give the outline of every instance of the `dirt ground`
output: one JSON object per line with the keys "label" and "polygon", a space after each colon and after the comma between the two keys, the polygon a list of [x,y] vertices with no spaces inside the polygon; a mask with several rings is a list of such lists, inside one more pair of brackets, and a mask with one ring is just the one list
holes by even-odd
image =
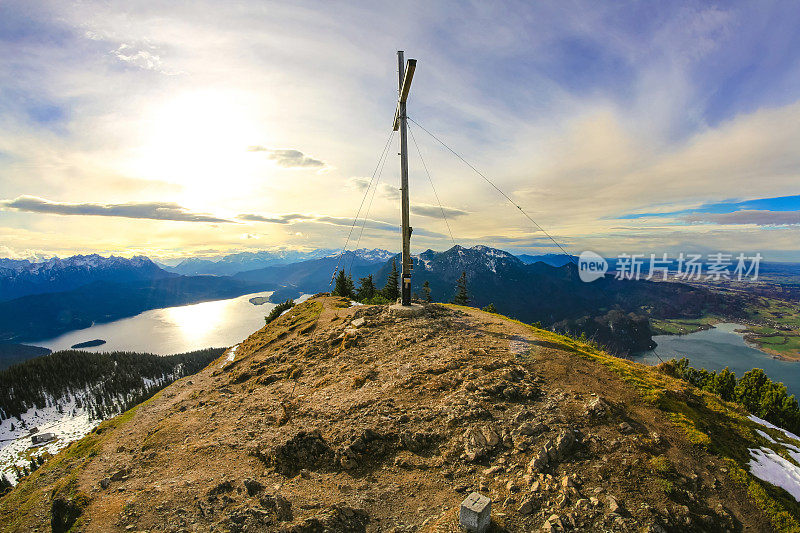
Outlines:
{"label": "dirt ground", "polygon": [[[231,362],[226,354],[199,374],[177,381],[137,410],[129,421],[106,431],[100,452],[76,472],[77,491],[88,499],[75,523],[80,531],[396,531],[458,531],[459,503],[474,490],[492,499],[492,531],[771,531],[742,486],[732,483],[715,457],[690,444],[665,415],[604,366],[580,357],[528,327],[480,311],[429,304],[420,318],[394,318],[386,306],[353,306],[338,298],[318,297],[298,306],[239,345]],[[50,531],[52,508],[32,509],[24,527]]]}

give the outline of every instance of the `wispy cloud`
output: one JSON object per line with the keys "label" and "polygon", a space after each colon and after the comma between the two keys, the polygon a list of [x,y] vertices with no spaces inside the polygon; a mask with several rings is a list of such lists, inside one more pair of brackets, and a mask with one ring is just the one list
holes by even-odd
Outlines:
{"label": "wispy cloud", "polygon": [[370,186],[370,179],[363,177],[352,177],[348,179],[347,184],[348,186],[358,192],[362,193],[367,190]]}
{"label": "wispy cloud", "polygon": [[288,224],[296,220],[308,220],[314,217],[300,214],[289,214],[279,215],[272,217],[254,214],[239,214],[236,218],[240,220],[252,222],[260,222],[282,224]]}
{"label": "wispy cloud", "polygon": [[[354,225],[354,219],[349,217],[341,217],[317,214],[307,214],[292,213],[272,216],[266,216],[255,214],[241,214],[236,217],[239,220],[251,222],[260,222],[276,224],[311,223],[323,224],[337,226],[350,227]],[[360,218],[355,222],[355,227],[360,229],[362,225],[366,229],[383,231],[395,233],[399,232],[399,226],[396,224],[374,219],[366,219]],[[446,235],[439,233],[430,231],[423,228],[418,228],[414,227],[414,234],[429,237],[442,238]]]}
{"label": "wispy cloud", "polygon": [[[240,214],[236,218],[243,221],[282,224],[288,224],[298,222],[314,222],[342,226],[352,226],[355,219],[346,217],[339,217],[324,215],[290,213],[273,216],[266,216],[254,214]],[[393,231],[397,231],[397,225],[377,220],[367,219],[365,228]],[[359,227],[363,223],[363,219],[359,219],[358,223]]]}
{"label": "wispy cloud", "polygon": [[411,207],[411,212],[416,215],[435,218],[442,218],[443,211],[446,218],[453,218],[470,214],[466,211],[452,207],[424,204],[416,204]]}
{"label": "wispy cloud", "polygon": [[247,151],[256,152],[263,152],[267,154],[268,159],[273,160],[280,166],[286,168],[322,168],[327,166],[325,162],[308,156],[299,150],[291,149],[273,149],[262,146],[250,146]]}
{"label": "wispy cloud", "polygon": [[381,183],[378,188],[382,197],[389,200],[399,200],[401,195],[399,188],[390,184],[386,183]]}
{"label": "wispy cloud", "polygon": [[680,215],[711,213],[721,214],[747,210],[752,211],[777,212],[788,211],[800,211],[800,195],[778,197],[753,199],[749,200],[706,203],[696,207],[677,210],[667,210],[660,212],[652,212],[629,214],[618,217],[620,219],[634,219],[658,217],[674,217]]}
{"label": "wispy cloud", "polygon": [[75,203],[54,202],[46,199],[32,196],[20,196],[13,200],[0,200],[0,208],[34,213],[66,215],[98,216],[190,222],[233,223],[234,221],[216,217],[206,214],[192,212],[176,203],[160,202],[127,203],[119,204]]}
{"label": "wispy cloud", "polygon": [[163,64],[160,56],[152,51],[144,49],[137,49],[127,44],[122,43],[117,49],[113,51],[113,55],[122,62],[135,66],[142,69],[163,72]]}
{"label": "wispy cloud", "polygon": [[682,217],[686,222],[693,223],[710,223],[726,225],[748,224],[762,226],[777,226],[800,225],[800,211],[779,211],[757,210],[743,210],[729,213],[713,213],[693,215],[689,215]]}

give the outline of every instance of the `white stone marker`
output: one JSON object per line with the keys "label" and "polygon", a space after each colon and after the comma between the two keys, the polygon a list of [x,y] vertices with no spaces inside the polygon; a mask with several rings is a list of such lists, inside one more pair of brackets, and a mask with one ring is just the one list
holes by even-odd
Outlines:
{"label": "white stone marker", "polygon": [[480,533],[487,531],[491,521],[491,500],[487,497],[476,492],[472,492],[461,504],[459,516],[459,525],[471,532]]}

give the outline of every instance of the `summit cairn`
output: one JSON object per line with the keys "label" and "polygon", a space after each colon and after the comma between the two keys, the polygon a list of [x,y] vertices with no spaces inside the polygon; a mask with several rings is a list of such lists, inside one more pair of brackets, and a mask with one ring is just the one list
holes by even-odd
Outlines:
{"label": "summit cairn", "polygon": [[399,303],[390,306],[390,313],[394,316],[401,318],[408,318],[418,316],[422,314],[425,308],[420,304],[414,303],[407,305],[403,305]]}

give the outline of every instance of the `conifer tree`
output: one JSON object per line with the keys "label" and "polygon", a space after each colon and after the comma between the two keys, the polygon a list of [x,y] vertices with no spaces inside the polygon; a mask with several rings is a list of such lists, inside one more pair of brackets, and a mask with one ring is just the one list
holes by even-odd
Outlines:
{"label": "conifer tree", "polygon": [[5,474],[0,475],[0,496],[4,495],[5,493],[9,491],[13,488],[12,484]]}
{"label": "conifer tree", "polygon": [[470,300],[468,291],[467,286],[467,282],[466,273],[467,272],[463,271],[461,276],[458,278],[456,288],[456,293],[452,302],[453,303],[459,305],[465,306],[469,304]]}
{"label": "conifer tree", "polygon": [[424,301],[428,302],[432,302],[431,295],[431,290],[430,285],[428,280],[425,280],[425,281],[422,288]]}
{"label": "conifer tree", "polygon": [[374,283],[372,273],[366,277],[359,279],[359,287],[356,292],[357,300],[362,301],[368,300],[372,298],[376,295],[377,291]]}
{"label": "conifer tree", "polygon": [[342,297],[353,298],[354,294],[354,285],[351,277],[347,275],[342,268],[337,275],[333,295]]}
{"label": "conifer tree", "polygon": [[393,258],[392,263],[392,268],[388,276],[386,284],[382,290],[383,296],[387,298],[390,302],[394,302],[400,297],[399,282],[399,274],[395,260]]}

